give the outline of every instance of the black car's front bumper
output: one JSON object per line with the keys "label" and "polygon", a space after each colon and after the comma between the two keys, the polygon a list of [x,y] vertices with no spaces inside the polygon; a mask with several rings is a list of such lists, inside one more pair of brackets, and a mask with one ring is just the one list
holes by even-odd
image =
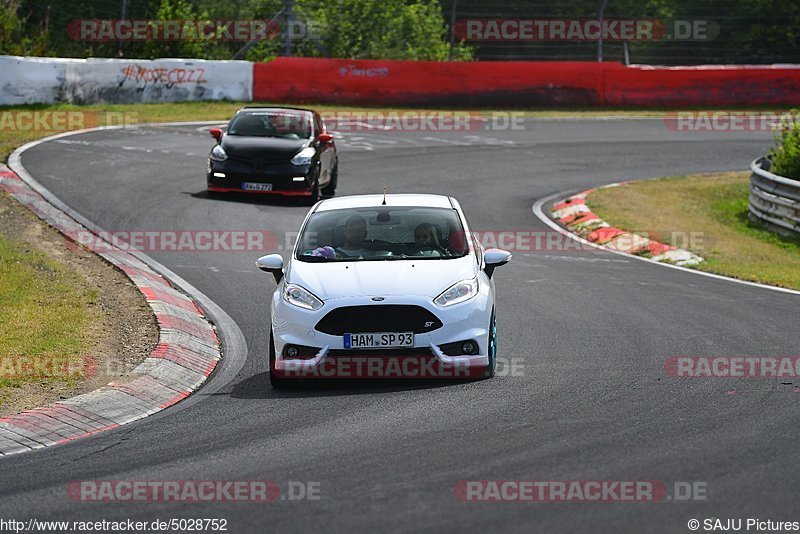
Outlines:
{"label": "black car's front bumper", "polygon": [[[311,196],[315,178],[312,165],[294,165],[288,162],[284,163],[273,163],[258,168],[229,158],[225,161],[209,160],[207,175],[207,187],[209,191],[218,192],[232,192],[262,194],[273,194]],[[245,184],[270,184],[271,189],[248,189]]]}

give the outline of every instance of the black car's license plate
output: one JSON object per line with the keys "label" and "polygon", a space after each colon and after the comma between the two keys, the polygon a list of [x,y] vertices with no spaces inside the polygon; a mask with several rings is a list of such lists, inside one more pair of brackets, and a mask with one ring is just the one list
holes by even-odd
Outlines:
{"label": "black car's license plate", "polygon": [[271,183],[260,183],[242,182],[242,189],[246,191],[272,191],[273,187]]}

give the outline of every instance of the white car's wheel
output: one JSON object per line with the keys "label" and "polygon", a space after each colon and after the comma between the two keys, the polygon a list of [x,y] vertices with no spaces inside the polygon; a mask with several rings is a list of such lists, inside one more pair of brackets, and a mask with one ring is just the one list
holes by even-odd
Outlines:
{"label": "white car's wheel", "polygon": [[487,353],[489,357],[489,364],[484,368],[484,372],[483,374],[484,378],[490,378],[494,377],[496,369],[497,361],[496,357],[497,347],[496,322],[495,312],[493,308],[489,326],[489,333],[487,347]]}

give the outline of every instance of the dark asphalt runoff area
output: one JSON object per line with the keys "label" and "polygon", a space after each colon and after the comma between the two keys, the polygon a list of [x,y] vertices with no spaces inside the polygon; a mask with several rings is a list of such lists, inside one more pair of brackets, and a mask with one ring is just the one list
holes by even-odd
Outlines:
{"label": "dark asphalt runoff area", "polygon": [[[255,252],[151,252],[152,256],[210,297],[234,319],[246,338],[248,355],[239,375],[215,392],[133,424],[73,443],[0,459],[0,518],[84,521],[225,518],[231,533],[296,532],[510,531],[529,532],[690,532],[686,522],[694,518],[800,520],[800,393],[782,380],[681,379],[665,374],[664,363],[671,356],[796,356],[800,297],[692,274],[600,251],[555,250],[515,251],[513,261],[496,271],[499,358],[514,361],[516,372],[481,382],[271,390],[267,373],[269,301],[275,282],[254,267]],[[446,194],[458,198],[474,230],[549,231],[530,211],[537,198],[618,181],[688,173],[743,170],[772,145],[771,133],[688,133],[669,130],[662,120],[525,120],[523,130],[456,132],[344,132],[340,138],[340,195],[389,192]],[[206,155],[214,142],[203,127],[155,126],[87,133],[45,143],[26,152],[21,160],[32,176],[79,213],[106,230],[267,230],[277,235],[280,246],[297,230],[308,208],[293,202],[256,198],[210,199],[205,194]],[[274,480],[286,491],[291,481],[318,484],[319,499],[265,503],[124,503],[78,502],[67,496],[68,484],[82,480]],[[589,503],[463,502],[454,496],[454,486],[462,480],[659,480],[671,491],[675,482],[699,482],[705,489],[705,500]]]}

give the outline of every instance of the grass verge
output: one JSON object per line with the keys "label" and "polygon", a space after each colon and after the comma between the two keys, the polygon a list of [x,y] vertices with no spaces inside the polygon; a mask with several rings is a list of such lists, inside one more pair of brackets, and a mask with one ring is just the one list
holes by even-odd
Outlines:
{"label": "grass verge", "polygon": [[150,354],[158,339],[158,329],[152,311],[141,294],[126,275],[89,250],[76,246],[4,192],[0,190],[0,417],[97,389],[112,381],[123,383],[136,376],[133,369]]}
{"label": "grass verge", "polygon": [[647,235],[653,239],[687,249],[706,259],[696,269],[741,279],[800,290],[800,238],[779,236],[748,218],[749,173],[718,173],[664,178],[635,182],[623,187],[602,189],[590,195],[588,203],[593,211],[612,226]]}
{"label": "grass verge", "polygon": [[29,244],[0,235],[0,393],[7,388],[16,388],[27,382],[56,379],[70,382],[84,377],[81,371],[84,355],[88,354],[90,344],[86,334],[91,323],[101,318],[94,309],[98,293],[87,286],[83,277],[49,258],[43,252],[33,249]]}

